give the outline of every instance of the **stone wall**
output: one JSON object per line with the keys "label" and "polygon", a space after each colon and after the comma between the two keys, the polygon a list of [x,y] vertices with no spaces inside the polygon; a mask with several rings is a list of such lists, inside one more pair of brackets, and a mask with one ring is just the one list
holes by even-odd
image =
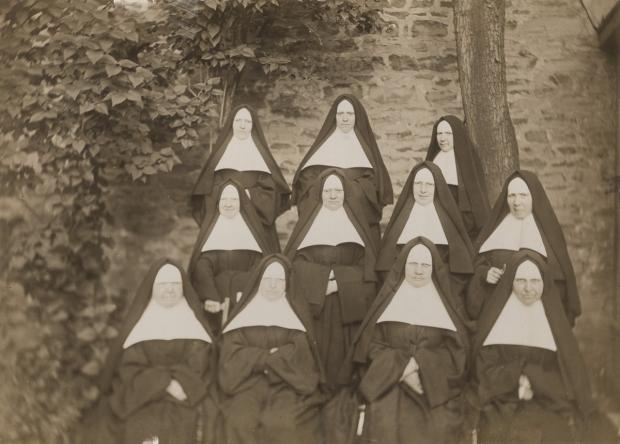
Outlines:
{"label": "stone wall", "polygon": [[[510,106],[520,148],[522,166],[539,173],[564,229],[577,275],[585,312],[576,328],[591,368],[605,373],[610,347],[609,329],[613,304],[613,199],[611,184],[613,173],[615,80],[612,62],[598,49],[596,35],[579,0],[507,0],[506,48]],[[342,92],[352,92],[362,99],[368,112],[393,183],[395,194],[399,194],[409,169],[423,157],[435,119],[446,113],[462,114],[451,2],[442,0],[384,0],[384,17],[392,25],[381,34],[354,38],[342,36],[324,39],[322,48],[305,54],[319,59],[312,73],[269,83],[259,76],[245,78],[238,100],[256,105],[275,157],[290,182],[298,164],[319,129],[333,99]],[[182,154],[183,164],[176,167],[173,172],[144,184],[117,188],[109,197],[116,218],[115,233],[116,244],[110,252],[113,264],[109,277],[111,290],[125,294],[132,293],[147,266],[156,256],[169,256],[187,263],[197,229],[189,216],[188,194],[208,151],[202,148]],[[291,210],[278,220],[283,246],[297,217]],[[384,223],[389,219],[390,207],[384,212]]]}

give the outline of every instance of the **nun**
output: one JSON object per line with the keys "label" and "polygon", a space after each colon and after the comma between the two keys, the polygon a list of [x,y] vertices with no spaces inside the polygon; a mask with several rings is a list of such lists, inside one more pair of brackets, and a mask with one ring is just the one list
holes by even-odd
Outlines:
{"label": "nun", "polygon": [[191,195],[192,213],[198,225],[202,225],[207,212],[207,198],[217,189],[217,185],[231,178],[235,179],[243,188],[249,197],[270,241],[277,242],[277,234],[275,230],[275,219],[290,207],[290,190],[270,150],[255,111],[249,105],[242,105],[233,109],[220,134],[194,187]]}
{"label": "nun", "polygon": [[329,388],[333,390],[337,385],[337,377],[356,331],[376,294],[376,245],[360,205],[352,196],[351,190],[355,185],[338,169],[328,169],[321,174],[310,193],[306,214],[301,214],[284,252],[293,262],[297,273],[300,292],[306,298],[314,318],[314,324],[319,349]]}
{"label": "nun", "polygon": [[357,425],[357,434],[363,442],[379,442],[389,444],[422,443],[453,443],[459,440],[463,422],[461,393],[465,382],[468,347],[466,330],[461,317],[452,307],[449,269],[445,266],[437,249],[427,238],[417,237],[404,246],[356,338],[352,362],[363,369],[359,387],[365,407]]}
{"label": "nun", "polygon": [[279,245],[266,238],[260,219],[241,185],[230,179],[219,185],[208,201],[208,207],[217,209],[208,211],[194,247],[189,266],[189,272],[192,283],[205,309],[213,331],[219,332],[222,321],[237,303],[237,296],[244,288],[251,270],[267,254],[279,252]]}
{"label": "nun", "polygon": [[377,240],[380,238],[380,223],[383,207],[393,202],[393,193],[389,175],[380,152],[366,112],[360,101],[354,96],[347,94],[338,97],[333,103],[318,135],[311,147],[302,160],[293,180],[293,191],[292,200],[299,208],[303,208],[309,195],[309,189],[320,174],[328,168],[340,168],[348,178],[357,185],[352,190],[364,211]]}
{"label": "nun", "polygon": [[434,124],[430,143],[425,160],[434,162],[441,170],[462,216],[466,228],[471,240],[475,240],[478,234],[485,223],[490,210],[481,162],[463,122],[457,116],[450,115],[442,117]]}
{"label": "nun", "polygon": [[517,170],[508,177],[494,207],[487,223],[481,232],[475,246],[477,257],[474,263],[475,273],[468,287],[466,299],[467,310],[473,319],[477,319],[484,303],[493,291],[513,254],[522,249],[534,251],[545,257],[570,324],[574,325],[575,319],[582,313],[575,275],[561,226],[539,179],[534,173],[524,170]]}
{"label": "nun", "polygon": [[[443,262],[447,264],[451,276],[452,293],[456,299],[460,299],[464,288],[473,273],[473,248],[459,211],[450,192],[439,167],[431,162],[425,161],[413,167],[406,181],[402,192],[398,199],[383,236],[377,262],[377,270],[385,275],[392,267],[403,246],[415,237],[422,236],[432,241],[440,254]],[[464,314],[462,307],[459,311]]]}
{"label": "nun", "polygon": [[188,444],[213,442],[214,427],[216,411],[210,395],[215,367],[212,337],[199,301],[187,277],[178,264],[168,260],[160,260],[153,265],[142,282],[108,357],[102,373],[101,391],[104,397],[102,410],[111,415],[104,420],[119,425],[116,436],[109,435],[102,439],[101,427],[93,429],[94,434],[81,442],[108,444],[154,442]]}
{"label": "nun", "polygon": [[293,283],[294,278],[289,260],[280,255],[269,255],[263,259],[254,272],[240,302],[231,318],[225,326],[221,337],[218,376],[219,385],[222,395],[223,423],[223,436],[218,442],[229,444],[288,444],[294,442],[302,444],[313,444],[323,442],[319,411],[324,398],[319,388],[323,378],[311,324],[304,301],[296,296]]}
{"label": "nun", "polygon": [[[481,412],[479,427],[479,437],[481,443],[568,443],[575,442],[573,425],[584,422],[575,420],[591,418],[595,409],[592,399],[585,366],[556,286],[554,274],[545,258],[538,253],[524,250],[514,255],[480,316],[477,335],[474,340],[474,369],[475,387]],[[591,435],[586,442],[600,442]]]}

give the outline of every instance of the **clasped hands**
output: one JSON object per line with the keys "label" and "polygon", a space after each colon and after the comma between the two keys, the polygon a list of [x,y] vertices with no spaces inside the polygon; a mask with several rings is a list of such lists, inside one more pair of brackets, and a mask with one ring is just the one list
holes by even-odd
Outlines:
{"label": "clasped hands", "polygon": [[327,285],[325,294],[328,295],[337,292],[338,290],[337,282],[335,278],[334,272],[332,269],[330,272],[328,283]]}
{"label": "clasped hands", "polygon": [[524,375],[520,375],[519,379],[518,398],[521,400],[530,401],[533,397],[533,392],[530,381],[529,381],[528,377]]}
{"label": "clasped hands", "polygon": [[414,391],[419,394],[423,394],[424,392],[421,382],[419,371],[419,367],[415,359],[411,357],[405,368],[399,381],[403,382],[409,386]]}
{"label": "clasped hands", "polygon": [[174,379],[172,379],[166,389],[166,392],[170,394],[171,396],[180,401],[184,401],[187,400],[187,396],[182,387],[180,383]]}

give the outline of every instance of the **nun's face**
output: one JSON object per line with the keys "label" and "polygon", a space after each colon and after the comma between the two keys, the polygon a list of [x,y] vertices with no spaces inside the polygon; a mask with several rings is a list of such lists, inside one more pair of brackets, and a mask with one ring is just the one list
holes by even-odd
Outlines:
{"label": "nun's face", "polygon": [[252,118],[250,112],[245,108],[241,108],[236,114],[233,121],[233,135],[237,138],[242,140],[246,139],[251,136],[252,124]]}
{"label": "nun's face", "polygon": [[432,256],[430,250],[425,246],[421,244],[417,244],[410,250],[405,267],[405,278],[409,284],[417,288],[427,285],[431,282],[432,274]]}
{"label": "nun's face", "polygon": [[528,306],[541,299],[543,291],[544,283],[539,268],[532,261],[525,261],[517,268],[513,284],[513,292],[522,304]]}
{"label": "nun's face", "polygon": [[260,296],[270,301],[275,301],[285,296],[286,286],[286,278],[283,266],[277,262],[272,262],[265,270],[260,282],[258,292]]}
{"label": "nun's face", "polygon": [[508,184],[507,197],[507,201],[511,214],[518,219],[523,219],[532,213],[532,196],[526,183],[521,177],[516,177]]}
{"label": "nun's face", "polygon": [[219,213],[224,217],[230,219],[234,217],[239,213],[240,207],[240,200],[238,192],[236,188],[231,185],[227,185],[222,192],[218,205]]}
{"label": "nun's face", "polygon": [[453,134],[452,129],[450,125],[447,121],[443,120],[437,125],[437,131],[436,135],[437,139],[437,143],[442,151],[447,152],[452,150],[454,145],[453,142]]}
{"label": "nun's face", "polygon": [[330,175],[325,181],[323,186],[322,195],[322,202],[324,207],[328,209],[333,211],[339,209],[343,206],[344,198],[344,190],[343,185],[340,179],[334,175]]}
{"label": "nun's face", "polygon": [[433,175],[427,168],[423,168],[416,173],[413,183],[413,191],[415,202],[421,205],[427,205],[433,202],[435,189],[435,184]]}
{"label": "nun's face", "polygon": [[347,133],[351,131],[354,127],[355,121],[355,112],[352,104],[347,100],[342,100],[337,107],[336,116],[336,120],[337,126],[342,132]]}

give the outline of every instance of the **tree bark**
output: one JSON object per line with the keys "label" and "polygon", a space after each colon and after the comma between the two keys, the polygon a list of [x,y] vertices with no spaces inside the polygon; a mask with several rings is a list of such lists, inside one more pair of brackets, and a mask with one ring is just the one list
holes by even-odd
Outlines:
{"label": "tree bark", "polygon": [[519,165],[518,148],[514,128],[510,117],[507,96],[505,56],[504,52],[505,0],[454,0],[454,16],[458,62],[459,77],[466,123],[473,141],[477,146],[483,165],[490,201],[494,202],[500,191],[506,177]]}

